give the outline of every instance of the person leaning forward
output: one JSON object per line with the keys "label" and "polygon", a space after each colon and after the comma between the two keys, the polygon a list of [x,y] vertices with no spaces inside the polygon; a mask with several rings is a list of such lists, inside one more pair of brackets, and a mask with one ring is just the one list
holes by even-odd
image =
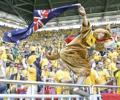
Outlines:
{"label": "person leaning forward", "polygon": [[[49,60],[53,60],[58,59],[60,58],[62,62],[66,64],[66,68],[67,67],[75,73],[78,77],[77,81],[75,82],[78,84],[82,85],[87,76],[91,75],[90,74],[90,70],[91,70],[89,63],[89,60],[87,56],[88,54],[88,48],[93,47],[94,45],[99,43],[99,44],[103,45],[102,48],[103,50],[104,46],[105,41],[106,41],[111,37],[110,32],[109,30],[100,28],[93,31],[92,32],[92,27],[91,29],[90,24],[87,18],[86,13],[86,12],[83,6],[80,6],[79,8],[79,12],[82,17],[83,21],[82,24],[81,33],[76,37],[59,52],[57,52],[47,53],[46,56]],[[81,91],[78,87],[73,89],[74,93],[79,93],[77,94],[88,96],[88,94],[81,92]],[[97,47],[96,45],[95,47]]]}

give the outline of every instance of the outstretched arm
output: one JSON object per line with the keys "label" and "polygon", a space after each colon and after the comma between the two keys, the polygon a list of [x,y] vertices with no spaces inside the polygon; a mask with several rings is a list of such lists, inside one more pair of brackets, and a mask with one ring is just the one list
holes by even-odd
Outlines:
{"label": "outstretched arm", "polygon": [[88,26],[88,20],[86,14],[85,8],[82,6],[80,6],[78,10],[83,19],[83,22],[84,26]]}

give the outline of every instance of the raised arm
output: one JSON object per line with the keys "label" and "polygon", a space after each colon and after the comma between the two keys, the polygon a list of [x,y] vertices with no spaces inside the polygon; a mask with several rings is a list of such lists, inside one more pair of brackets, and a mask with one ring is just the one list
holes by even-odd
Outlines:
{"label": "raised arm", "polygon": [[84,26],[88,26],[89,24],[86,13],[85,8],[82,6],[80,6],[78,10],[80,15],[81,15],[83,20],[83,24]]}

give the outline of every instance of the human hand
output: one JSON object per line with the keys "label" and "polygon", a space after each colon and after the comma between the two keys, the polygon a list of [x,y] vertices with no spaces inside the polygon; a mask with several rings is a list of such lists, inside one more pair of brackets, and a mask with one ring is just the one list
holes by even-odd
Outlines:
{"label": "human hand", "polygon": [[85,16],[86,14],[85,8],[82,6],[81,5],[78,9],[78,10],[80,14],[80,15]]}

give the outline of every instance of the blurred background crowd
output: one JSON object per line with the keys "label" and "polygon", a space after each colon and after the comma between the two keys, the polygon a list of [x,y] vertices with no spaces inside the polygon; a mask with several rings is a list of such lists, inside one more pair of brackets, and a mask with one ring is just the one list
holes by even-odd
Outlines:
{"label": "blurred background crowd", "polygon": [[[48,31],[37,32],[33,34],[25,41],[21,41],[19,44],[5,43],[1,40],[0,45],[0,79],[18,80],[29,81],[40,81],[44,82],[65,83],[73,83],[76,81],[77,77],[73,72],[69,70],[64,67],[65,65],[58,60],[48,60],[46,57],[46,53],[55,49],[60,50],[66,45],[66,38],[70,36],[76,36],[80,33],[80,29],[70,29],[68,30]],[[118,33],[114,33],[112,34],[113,38],[113,43],[111,43],[111,45],[105,47],[103,51],[97,51],[93,49],[95,48],[89,48],[89,50],[88,54],[91,67],[91,73],[84,82],[85,85],[99,85],[108,84],[120,86],[120,46],[119,40],[120,42],[119,35],[116,34]],[[32,93],[33,94],[38,94],[43,92],[55,94],[63,94],[61,93],[70,94],[71,89],[67,87],[61,87],[59,86],[55,87],[51,87],[47,86],[43,88],[42,86],[38,85],[39,86],[34,85],[30,86],[31,85],[20,85],[22,84],[17,85],[13,84],[7,84],[0,83],[0,92],[3,93],[11,93],[28,94]],[[101,89],[101,92],[115,92],[120,93],[120,89],[114,90],[110,89],[110,90],[103,88],[105,89]],[[2,32],[10,29],[2,27]]]}

